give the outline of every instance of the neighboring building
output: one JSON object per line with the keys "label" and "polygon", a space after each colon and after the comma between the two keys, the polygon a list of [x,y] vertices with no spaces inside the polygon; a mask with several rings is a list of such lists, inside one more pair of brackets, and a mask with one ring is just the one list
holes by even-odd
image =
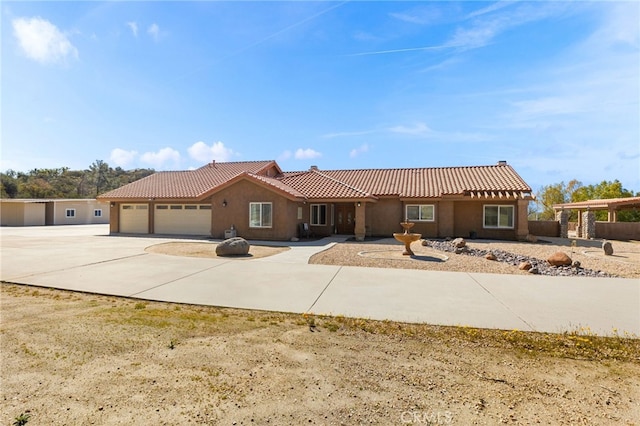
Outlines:
{"label": "neighboring building", "polygon": [[311,234],[317,236],[336,234],[355,235],[359,241],[366,236],[389,236],[401,230],[399,223],[406,218],[416,223],[412,231],[430,238],[474,235],[481,238],[522,239],[528,234],[527,210],[532,190],[506,161],[490,166],[396,169],[343,170],[323,171],[313,165],[309,171],[283,172],[275,161],[248,162],[210,163],[196,170],[159,172],[99,196],[98,200],[110,202],[110,233],[197,235],[225,238],[235,233],[247,239],[266,240],[287,240],[300,235],[302,226],[306,224]]}
{"label": "neighboring building", "polygon": [[57,225],[86,224],[108,224],[110,219],[109,202],[99,201],[95,199],[0,199],[0,226],[34,226]]}

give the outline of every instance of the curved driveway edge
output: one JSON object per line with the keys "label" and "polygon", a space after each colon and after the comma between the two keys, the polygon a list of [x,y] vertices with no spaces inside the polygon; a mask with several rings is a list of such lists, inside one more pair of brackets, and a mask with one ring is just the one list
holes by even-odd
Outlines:
{"label": "curved driveway edge", "polygon": [[629,333],[640,337],[640,281],[632,279],[529,276],[330,266],[306,264],[310,256],[342,240],[337,238],[291,244],[292,250],[270,257],[248,260],[190,258],[147,253],[144,249],[150,245],[177,240],[152,237],[108,236],[108,225],[78,225],[68,226],[16,228],[0,228],[1,266],[0,279],[7,282],[151,300],[297,313],[331,314],[382,320],[529,331],[558,332],[583,330],[602,335]]}

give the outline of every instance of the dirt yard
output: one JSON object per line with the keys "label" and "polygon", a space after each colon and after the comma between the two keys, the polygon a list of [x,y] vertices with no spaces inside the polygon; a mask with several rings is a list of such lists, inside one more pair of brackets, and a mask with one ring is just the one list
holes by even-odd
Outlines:
{"label": "dirt yard", "polygon": [[169,425],[196,424],[219,425],[269,425],[540,424],[632,425],[640,423],[640,340],[622,337],[602,338],[581,334],[560,335],[403,324],[352,319],[279,314],[149,302],[21,286],[1,284],[1,313],[0,424],[42,425]]}

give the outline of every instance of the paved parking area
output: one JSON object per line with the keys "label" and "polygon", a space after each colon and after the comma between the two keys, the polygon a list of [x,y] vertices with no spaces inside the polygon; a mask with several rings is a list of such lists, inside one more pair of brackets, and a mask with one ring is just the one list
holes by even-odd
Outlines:
{"label": "paved parking area", "polygon": [[8,282],[152,300],[299,313],[309,312],[398,321],[532,331],[561,332],[588,326],[593,333],[608,335],[615,329],[620,333],[628,332],[640,337],[640,281],[632,279],[528,276],[311,265],[306,262],[312,254],[339,241],[335,239],[290,244],[291,250],[271,257],[248,260],[191,258],[148,253],[144,249],[151,245],[177,240],[156,237],[108,236],[108,225],[77,225],[48,227],[0,228],[0,279]]}

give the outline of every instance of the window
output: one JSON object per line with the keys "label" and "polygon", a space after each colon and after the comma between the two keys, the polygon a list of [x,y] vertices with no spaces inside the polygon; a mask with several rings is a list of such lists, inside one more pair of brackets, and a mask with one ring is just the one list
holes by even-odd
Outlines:
{"label": "window", "polygon": [[185,210],[197,210],[198,206],[196,205],[186,205],[184,206]]}
{"label": "window", "polygon": [[156,210],[168,210],[168,205],[156,205]]}
{"label": "window", "polygon": [[484,205],[484,228],[514,228],[514,206],[500,205]]}
{"label": "window", "polygon": [[434,205],[406,205],[406,213],[405,217],[410,221],[434,221]]}
{"label": "window", "polygon": [[94,217],[102,217],[102,210],[100,209],[95,209],[94,212]]}
{"label": "window", "polygon": [[327,204],[311,204],[311,219],[310,221],[311,225],[319,226],[327,224]]}
{"label": "window", "polygon": [[66,209],[65,212],[66,217],[69,218],[75,218],[76,214],[76,209]]}
{"label": "window", "polygon": [[199,208],[201,210],[211,210],[211,205],[200,205]]}
{"label": "window", "polygon": [[272,203],[268,202],[251,202],[250,205],[250,227],[259,228],[270,228],[272,225]]}
{"label": "window", "polygon": [[172,210],[182,210],[183,208],[183,206],[181,205],[171,205],[170,208]]}

